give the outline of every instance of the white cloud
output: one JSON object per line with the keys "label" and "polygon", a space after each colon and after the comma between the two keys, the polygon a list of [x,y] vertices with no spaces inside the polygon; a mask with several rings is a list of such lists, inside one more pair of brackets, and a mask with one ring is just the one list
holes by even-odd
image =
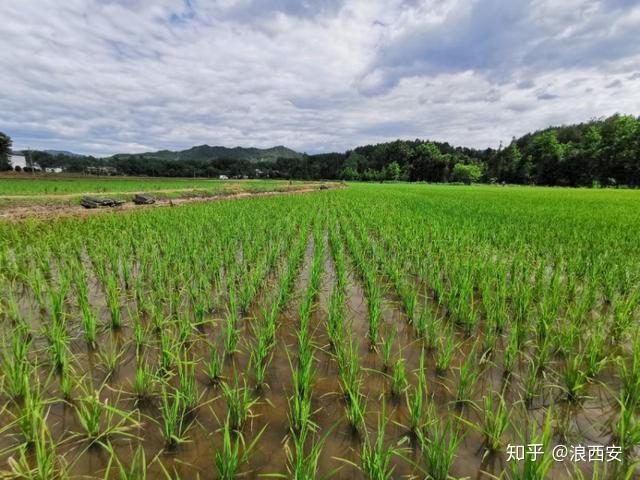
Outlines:
{"label": "white cloud", "polygon": [[636,33],[640,28],[640,10],[633,2],[588,0],[512,2],[508,0],[393,0],[389,1],[353,0],[227,0],[221,1],[179,0],[8,0],[0,3],[3,73],[0,77],[0,129],[11,135],[17,148],[56,148],[98,154],[168,148],[185,148],[198,143],[270,147],[279,143],[308,152],[343,150],[360,144],[402,138],[430,138],[474,147],[496,146],[499,141],[551,124],[574,122],[619,111],[638,114],[640,110],[640,50]]}

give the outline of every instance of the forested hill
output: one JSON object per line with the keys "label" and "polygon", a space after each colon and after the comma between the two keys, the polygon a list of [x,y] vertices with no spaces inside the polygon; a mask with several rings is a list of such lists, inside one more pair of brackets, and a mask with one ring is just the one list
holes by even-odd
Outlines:
{"label": "forested hill", "polygon": [[127,159],[133,156],[149,159],[162,160],[174,160],[205,161],[221,159],[246,160],[250,162],[273,161],[279,158],[299,158],[303,155],[283,146],[278,146],[264,149],[256,148],[246,148],[240,147],[230,148],[222,146],[199,145],[183,151],[173,151],[165,150],[134,155],[128,154],[118,154],[113,156],[114,160]]}
{"label": "forested hill", "polygon": [[82,171],[88,166],[111,166],[122,174],[137,175],[213,177],[217,175],[305,179],[338,179],[371,181],[392,180],[447,182],[451,181],[572,186],[615,185],[640,186],[640,118],[626,115],[614,115],[610,117],[568,126],[552,127],[522,136],[497,149],[478,150],[425,140],[399,140],[373,145],[361,146],[347,152],[312,155],[301,154],[284,147],[266,149],[199,146],[180,152],[163,151],[140,154],[121,154],[102,159],[32,152],[33,161],[44,167],[60,166],[70,171]]}

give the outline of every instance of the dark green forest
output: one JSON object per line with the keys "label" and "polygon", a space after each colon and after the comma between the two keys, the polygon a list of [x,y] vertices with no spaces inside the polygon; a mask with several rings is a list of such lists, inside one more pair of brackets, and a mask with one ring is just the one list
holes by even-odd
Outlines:
{"label": "dark green forest", "polygon": [[[454,146],[447,143],[423,140],[401,140],[358,147],[346,152],[311,155],[297,153],[283,147],[263,150],[200,146],[181,152],[161,152],[142,154],[121,154],[106,158],[49,153],[36,151],[26,152],[33,162],[43,167],[61,167],[70,172],[83,172],[89,167],[111,167],[123,175],[215,177],[221,175],[232,177],[310,179],[335,179],[373,181],[397,180],[437,182],[473,182],[568,186],[640,186],[640,118],[626,115],[615,115],[574,125],[551,127],[512,139],[509,145],[481,150]],[[0,148],[10,148],[10,141],[0,142]]]}

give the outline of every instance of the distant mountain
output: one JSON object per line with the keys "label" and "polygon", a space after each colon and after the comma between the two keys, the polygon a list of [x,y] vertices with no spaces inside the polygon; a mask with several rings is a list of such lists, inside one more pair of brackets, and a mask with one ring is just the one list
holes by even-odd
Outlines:
{"label": "distant mountain", "polygon": [[[201,160],[203,161],[221,159],[238,160],[247,160],[251,162],[266,161],[272,161],[278,158],[301,158],[302,154],[283,146],[278,146],[264,149],[249,147],[250,148],[238,147],[231,148],[220,146],[201,145],[192,147],[186,150],[178,151],[163,150],[155,152],[148,152],[134,155],[137,157],[152,159],[171,160]],[[129,154],[117,154],[112,157],[118,159],[122,159],[132,156]]]}
{"label": "distant mountain", "polygon": [[85,156],[83,155],[68,151],[52,150],[44,150],[44,152],[49,154],[53,156],[63,156],[61,155],[72,157],[81,157]]}

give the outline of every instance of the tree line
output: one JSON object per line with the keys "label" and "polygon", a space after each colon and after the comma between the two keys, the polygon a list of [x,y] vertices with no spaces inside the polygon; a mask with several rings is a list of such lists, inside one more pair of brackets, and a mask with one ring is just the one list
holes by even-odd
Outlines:
{"label": "tree line", "polygon": [[[29,152],[32,161],[43,167],[61,167],[70,172],[83,172],[89,167],[114,167],[120,174],[179,177],[214,177],[218,175],[299,179],[334,179],[372,181],[396,180],[438,182],[474,182],[569,186],[640,186],[640,118],[617,114],[610,117],[568,126],[552,127],[524,135],[497,149],[475,149],[453,146],[447,143],[421,140],[401,140],[358,147],[343,153],[304,155],[300,158],[278,158],[274,160],[257,162],[244,159],[206,159],[173,160],[153,158],[143,154],[121,155],[103,159],[87,156],[52,155],[44,152]],[[12,140],[0,133],[0,167],[9,168],[7,160]]]}

